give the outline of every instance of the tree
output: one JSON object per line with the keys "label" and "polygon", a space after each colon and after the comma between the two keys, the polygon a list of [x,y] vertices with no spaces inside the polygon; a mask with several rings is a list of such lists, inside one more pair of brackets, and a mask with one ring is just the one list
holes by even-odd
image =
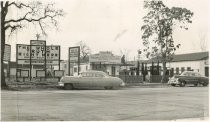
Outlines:
{"label": "tree", "polygon": [[181,28],[188,29],[187,25],[188,23],[192,23],[191,18],[193,16],[193,12],[185,8],[174,7],[170,8],[165,5],[162,1],[144,1],[144,8],[148,10],[148,13],[143,18],[144,25],[140,28],[143,32],[142,36],[143,44],[145,47],[144,51],[147,53],[147,57],[156,57],[160,58],[163,66],[163,76],[161,81],[162,83],[166,80],[165,78],[165,74],[167,69],[166,67],[166,63],[171,60],[173,55],[177,48],[178,48],[182,45],[180,44],[174,45],[173,34],[173,30],[177,25]]}
{"label": "tree", "polygon": [[125,57],[125,56],[124,54],[121,58],[121,62],[122,64],[126,64]]}
{"label": "tree", "polygon": [[[26,3],[18,2],[1,1],[1,67],[1,87],[5,87],[7,86],[5,81],[3,59],[5,44],[6,37],[6,33],[10,33],[11,34],[14,32],[19,30],[20,29],[25,27],[25,25],[30,23],[39,26],[42,33],[42,34],[47,35],[46,33],[46,29],[50,27],[57,27],[58,25],[58,17],[63,16],[64,16],[64,13],[62,9],[55,9],[53,4],[52,3],[45,5],[38,1]],[[17,11],[20,13],[17,18],[12,16],[8,16],[11,11]]]}
{"label": "tree", "polygon": [[199,39],[200,43],[200,50],[203,52],[208,50],[208,43],[206,37],[206,33],[203,31],[204,32],[200,31],[199,36],[200,41]]}
{"label": "tree", "polygon": [[130,50],[126,49],[120,49],[120,55],[124,55],[125,59],[125,64],[128,60],[128,56],[129,57]]}
{"label": "tree", "polygon": [[78,42],[78,44],[80,47],[80,58],[83,60],[87,59],[90,54],[91,54],[91,50],[89,46],[83,41],[79,41],[81,42]]}

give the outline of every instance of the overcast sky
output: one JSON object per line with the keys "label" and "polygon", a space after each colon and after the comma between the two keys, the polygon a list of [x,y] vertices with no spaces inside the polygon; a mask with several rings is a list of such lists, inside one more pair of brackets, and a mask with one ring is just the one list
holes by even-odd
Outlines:
{"label": "overcast sky", "polygon": [[[83,41],[91,48],[93,54],[102,51],[111,51],[115,54],[119,56],[121,51],[125,53],[127,52],[130,60],[134,60],[134,56],[136,57],[137,53],[137,49],[142,49],[143,47],[141,38],[141,34],[142,18],[145,14],[145,10],[143,8],[143,0],[55,0],[45,0],[45,2],[55,2],[57,8],[62,8],[66,13],[65,17],[59,20],[59,31],[52,30],[49,32],[47,37],[43,37],[40,39],[46,39],[48,45],[61,45],[61,59],[66,60],[68,59],[68,47],[75,46],[76,42]],[[209,12],[210,4],[209,0],[164,0],[164,3],[170,7],[174,6],[179,7],[184,7],[194,12],[193,23],[189,25],[189,30],[176,29],[174,32],[174,37],[175,43],[180,43],[182,44],[181,48],[176,53],[186,53],[197,52],[201,51],[200,48],[200,37],[205,37],[206,40],[209,40],[209,29],[210,22],[209,16],[210,16]],[[7,40],[7,44],[8,43],[12,45],[12,60],[15,60],[15,44],[29,44],[31,39],[36,39],[35,33],[36,34],[40,32],[29,27],[33,27],[34,26],[28,26],[28,28],[18,32],[17,34]],[[14,11],[12,11],[12,14],[19,14]]]}

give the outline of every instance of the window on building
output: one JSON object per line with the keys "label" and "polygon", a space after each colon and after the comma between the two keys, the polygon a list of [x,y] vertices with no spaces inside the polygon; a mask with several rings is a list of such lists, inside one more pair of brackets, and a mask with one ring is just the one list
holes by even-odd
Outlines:
{"label": "window on building", "polygon": [[173,76],[174,74],[174,68],[171,68],[171,71],[170,76]]}
{"label": "window on building", "polygon": [[88,66],[86,66],[86,70],[88,70]]}
{"label": "window on building", "polygon": [[185,71],[185,68],[183,67],[181,67],[181,73]]}
{"label": "window on building", "polygon": [[178,76],[179,72],[179,67],[176,67],[176,73]]}
{"label": "window on building", "polygon": [[191,71],[191,67],[187,67],[187,71]]}

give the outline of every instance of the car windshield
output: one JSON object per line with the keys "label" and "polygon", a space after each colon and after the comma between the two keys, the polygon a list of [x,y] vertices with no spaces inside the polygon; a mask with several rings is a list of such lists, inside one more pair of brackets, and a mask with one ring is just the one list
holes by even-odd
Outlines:
{"label": "car windshield", "polygon": [[189,72],[184,72],[180,75],[183,76],[191,76],[191,73]]}
{"label": "car windshield", "polygon": [[202,75],[196,72],[184,72],[180,75],[183,76],[200,76]]}

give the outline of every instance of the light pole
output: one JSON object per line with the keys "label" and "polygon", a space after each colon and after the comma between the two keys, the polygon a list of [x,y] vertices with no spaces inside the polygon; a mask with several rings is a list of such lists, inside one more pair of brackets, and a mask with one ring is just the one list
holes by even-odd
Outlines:
{"label": "light pole", "polygon": [[138,52],[138,56],[137,67],[137,75],[139,75],[140,63],[140,58],[141,50],[139,48]]}

